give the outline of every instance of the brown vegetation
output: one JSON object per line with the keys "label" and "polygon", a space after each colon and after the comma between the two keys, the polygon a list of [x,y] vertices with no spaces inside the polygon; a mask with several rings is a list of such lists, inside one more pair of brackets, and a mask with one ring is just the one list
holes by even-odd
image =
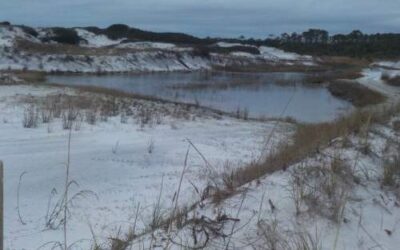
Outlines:
{"label": "brown vegetation", "polygon": [[373,105],[381,103],[385,101],[386,97],[381,94],[380,93],[363,86],[359,83],[348,81],[335,81],[329,84],[328,89],[333,95],[346,100],[350,102],[357,107],[363,107],[369,105]]}
{"label": "brown vegetation", "polygon": [[381,77],[381,79],[387,83],[388,84],[393,86],[397,86],[400,87],[400,76],[390,76],[389,74],[383,73]]}
{"label": "brown vegetation", "polygon": [[238,169],[230,174],[232,186],[239,187],[246,183],[253,181],[267,174],[286,169],[291,165],[296,163],[319,152],[334,139],[342,136],[345,137],[351,134],[359,134],[365,125],[371,123],[382,123],[387,122],[393,114],[400,112],[400,104],[390,107],[377,108],[369,111],[356,111],[349,116],[343,117],[331,122],[316,124],[299,124],[297,129],[290,141],[283,142],[261,162],[256,162]]}
{"label": "brown vegetation", "polygon": [[232,64],[224,66],[214,66],[214,69],[217,70],[229,72],[321,72],[327,69],[319,66],[314,66],[297,64],[291,65],[284,64],[264,63],[260,62],[256,64],[254,63],[250,63],[245,65],[241,64]]}
{"label": "brown vegetation", "polygon": [[20,79],[27,83],[38,83],[43,82],[46,80],[46,76],[45,73],[36,71],[14,71],[13,74],[14,74]]}
{"label": "brown vegetation", "polygon": [[[22,51],[37,54],[66,55],[64,60],[74,60],[73,56],[91,56],[114,55],[126,55],[127,53],[131,53],[139,51],[158,51],[161,49],[151,48],[140,49],[128,48],[117,48],[113,46],[103,47],[98,48],[92,47],[83,47],[78,45],[68,44],[58,44],[40,43],[36,43],[25,40],[19,39],[16,43],[16,48]],[[165,51],[165,53],[171,53],[176,54],[176,52],[170,51]],[[87,58],[88,62],[92,58]]]}

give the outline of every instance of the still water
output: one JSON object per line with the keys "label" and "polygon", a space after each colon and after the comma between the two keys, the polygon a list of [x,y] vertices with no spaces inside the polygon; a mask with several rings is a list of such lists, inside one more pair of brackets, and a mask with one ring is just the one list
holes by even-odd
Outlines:
{"label": "still water", "polygon": [[229,112],[246,111],[250,117],[290,117],[303,122],[318,122],[332,120],[352,108],[351,104],[332,96],[323,85],[307,84],[306,75],[302,73],[237,73],[215,72],[173,72],[171,73],[161,73],[130,75],[121,74],[96,76],[92,75],[54,75],[48,76],[48,82],[68,85],[95,86],[144,95],[180,102],[193,103]]}

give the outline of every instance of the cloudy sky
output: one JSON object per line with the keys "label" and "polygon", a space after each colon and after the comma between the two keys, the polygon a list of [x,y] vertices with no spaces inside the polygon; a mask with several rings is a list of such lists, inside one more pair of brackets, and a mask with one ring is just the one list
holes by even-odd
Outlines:
{"label": "cloudy sky", "polygon": [[241,35],[248,37],[265,37],[269,34],[280,34],[284,32],[302,31],[310,27],[327,29],[330,33],[347,32],[357,28],[369,33],[382,32],[395,32],[400,33],[400,0],[0,0],[0,20],[7,20],[13,23],[35,26],[99,26],[104,27],[114,23],[123,23],[140,28],[157,31],[173,31],[184,32],[200,36],[224,36],[237,37]]}

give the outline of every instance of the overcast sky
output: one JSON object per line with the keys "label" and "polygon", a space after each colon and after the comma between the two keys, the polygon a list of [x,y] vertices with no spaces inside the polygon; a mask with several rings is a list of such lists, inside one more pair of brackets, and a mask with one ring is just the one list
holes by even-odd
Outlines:
{"label": "overcast sky", "polygon": [[400,0],[0,0],[0,20],[6,20],[14,23],[35,26],[97,26],[104,27],[114,23],[123,23],[143,29],[158,31],[172,31],[183,32],[201,36],[222,36],[237,37],[241,35],[248,37],[265,37],[269,34],[280,34],[284,32],[302,31],[309,28],[323,28],[332,33],[347,33],[354,29],[359,29],[366,33],[385,32],[393,32],[400,33]]}

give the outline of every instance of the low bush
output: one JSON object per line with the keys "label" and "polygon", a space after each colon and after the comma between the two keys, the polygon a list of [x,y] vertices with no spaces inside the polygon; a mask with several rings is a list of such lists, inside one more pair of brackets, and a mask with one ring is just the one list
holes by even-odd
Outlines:
{"label": "low bush", "polygon": [[[114,39],[114,40],[122,38],[127,38],[129,31],[129,26],[122,24],[115,24],[113,25],[112,25],[107,28],[106,27],[105,33],[110,39]],[[98,30],[97,31],[98,33]]]}
{"label": "low bush", "polygon": [[56,27],[58,28],[52,28],[53,35],[44,39],[46,43],[47,39],[48,40],[54,41],[62,44],[79,45],[81,39],[78,35],[77,32],[73,29],[64,28],[60,28]]}
{"label": "low bush", "polygon": [[205,46],[196,46],[194,47],[192,52],[193,56],[196,56],[204,58],[208,58],[210,57],[211,49],[210,51],[209,47]]}
{"label": "low bush", "polygon": [[385,96],[375,91],[363,86],[359,83],[347,81],[335,81],[329,84],[328,89],[331,93],[333,95],[346,100],[350,102],[357,107],[363,107],[369,105],[373,105],[381,103],[386,100]]}
{"label": "low bush", "polygon": [[21,25],[22,26],[17,26],[19,27],[26,33],[34,37],[37,37],[39,34],[35,29],[27,26]]}

